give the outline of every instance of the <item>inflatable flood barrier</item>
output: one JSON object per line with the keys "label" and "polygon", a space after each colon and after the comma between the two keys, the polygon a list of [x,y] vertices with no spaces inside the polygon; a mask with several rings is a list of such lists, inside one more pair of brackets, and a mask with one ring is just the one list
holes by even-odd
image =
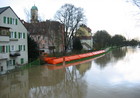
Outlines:
{"label": "inflatable flood barrier", "polygon": [[88,57],[100,54],[105,52],[105,50],[102,50],[98,51],[87,53],[75,55],[68,56],[56,58],[57,57],[46,57],[45,56],[44,61],[50,64],[58,64],[63,62],[64,61],[70,61],[79,59]]}

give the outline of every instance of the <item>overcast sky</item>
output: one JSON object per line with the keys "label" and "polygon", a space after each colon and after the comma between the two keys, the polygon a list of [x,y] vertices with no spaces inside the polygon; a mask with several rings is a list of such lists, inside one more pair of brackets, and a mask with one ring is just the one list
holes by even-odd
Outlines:
{"label": "overcast sky", "polygon": [[140,13],[140,9],[129,2],[125,2],[128,0],[0,0],[0,7],[11,6],[11,7],[19,17],[20,18],[26,20],[26,16],[24,11],[25,9],[30,10],[31,8],[34,4],[38,7],[39,15],[43,20],[50,19],[54,20],[53,19],[56,12],[60,7],[66,3],[69,3],[75,5],[76,7],[80,7],[83,8],[87,19],[87,26],[89,26],[92,30],[93,35],[97,30],[105,30],[111,35],[117,34],[121,34],[127,38],[135,38],[140,39]]}

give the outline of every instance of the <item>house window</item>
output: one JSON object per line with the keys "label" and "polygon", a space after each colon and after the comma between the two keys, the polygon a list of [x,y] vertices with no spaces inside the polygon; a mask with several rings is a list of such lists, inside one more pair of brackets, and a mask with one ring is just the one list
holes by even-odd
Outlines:
{"label": "house window", "polygon": [[16,63],[14,58],[13,63],[14,66]]}
{"label": "house window", "polygon": [[16,25],[15,24],[15,19],[13,17],[12,22],[12,24]]}
{"label": "house window", "polygon": [[15,36],[14,32],[12,32],[11,31],[10,38],[14,38]]}
{"label": "house window", "polygon": [[0,66],[0,71],[3,71],[3,66]]}
{"label": "house window", "polygon": [[14,32],[14,37],[17,38],[17,32]]}
{"label": "house window", "polygon": [[21,59],[21,64],[25,63],[24,62],[24,59],[22,57]]}
{"label": "house window", "polygon": [[18,24],[18,20],[16,18],[16,26]]}
{"label": "house window", "polygon": [[0,53],[5,53],[6,51],[5,46],[0,46]]}
{"label": "house window", "polygon": [[20,38],[20,32],[18,32],[18,38]]}
{"label": "house window", "polygon": [[22,39],[22,33],[20,31],[18,36],[20,40],[21,37]]}
{"label": "house window", "polygon": [[23,38],[23,33],[20,33],[20,38],[24,39]]}
{"label": "house window", "polygon": [[25,52],[25,45],[23,45],[24,50]]}
{"label": "house window", "polygon": [[25,33],[23,33],[23,37],[25,40]]}
{"label": "house window", "polygon": [[13,44],[11,47],[11,51],[15,51],[15,46]]}
{"label": "house window", "polygon": [[9,65],[12,65],[12,60],[9,60]]}
{"label": "house window", "polygon": [[7,45],[6,47],[6,53],[10,52],[9,51],[9,47]]}
{"label": "house window", "polygon": [[3,20],[3,22],[6,23],[6,17],[4,15]]}
{"label": "house window", "polygon": [[0,54],[2,51],[2,49],[0,45]]}
{"label": "house window", "polygon": [[5,23],[10,24],[17,25],[18,23],[18,19],[15,19],[11,17],[5,17],[4,15],[3,19],[3,23],[7,24]]}
{"label": "house window", "polygon": [[24,38],[25,40],[25,33],[23,33],[19,32],[18,37],[19,39],[23,39]]}
{"label": "house window", "polygon": [[2,51],[4,54],[5,50],[5,46],[2,46]]}
{"label": "house window", "polygon": [[10,20],[8,16],[7,18],[7,24],[11,23],[10,22]]}
{"label": "house window", "polygon": [[10,24],[12,24],[12,18],[10,18]]}
{"label": "house window", "polygon": [[10,51],[10,44],[9,46],[9,53]]}
{"label": "house window", "polygon": [[24,50],[22,49],[22,45],[19,45],[19,51],[20,51]]}

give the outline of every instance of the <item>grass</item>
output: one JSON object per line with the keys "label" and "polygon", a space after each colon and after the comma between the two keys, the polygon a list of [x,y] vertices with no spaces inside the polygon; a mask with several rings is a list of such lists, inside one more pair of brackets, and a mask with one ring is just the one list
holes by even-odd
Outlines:
{"label": "grass", "polygon": [[[34,61],[27,64],[21,67],[21,69],[25,69],[30,68],[35,66],[39,66],[44,62],[39,59],[37,59],[35,60]],[[111,50],[113,49],[111,48],[109,48],[109,50],[107,52],[100,54],[89,57],[79,59],[65,62],[67,64],[73,63],[77,62],[91,59],[102,55],[105,54]],[[79,54],[79,52],[78,53],[72,52],[74,53],[66,54],[68,55]],[[56,64],[56,66],[59,66],[63,64],[64,63],[58,63],[60,64]],[[86,53],[90,52],[94,52],[92,51],[86,51]],[[81,53],[85,53],[85,51],[81,51],[83,52],[80,52]],[[60,57],[61,56],[62,58],[62,55],[57,56]]]}
{"label": "grass", "polygon": [[[104,53],[103,53],[96,55],[88,57],[75,60],[64,62],[67,64],[73,63],[81,61],[87,60],[100,56],[109,52],[110,50],[111,52],[111,47],[109,50]],[[59,66],[63,64],[64,63],[61,63],[57,64],[54,65]]]}
{"label": "grass", "polygon": [[36,59],[36,60],[25,65],[20,68],[23,69],[29,68],[35,66],[39,66],[41,62],[40,59]]}

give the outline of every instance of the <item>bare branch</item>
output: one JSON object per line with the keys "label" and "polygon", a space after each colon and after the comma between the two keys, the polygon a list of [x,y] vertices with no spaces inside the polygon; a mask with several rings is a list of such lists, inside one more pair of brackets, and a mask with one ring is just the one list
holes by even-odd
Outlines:
{"label": "bare branch", "polygon": [[74,35],[73,33],[76,31],[77,27],[81,24],[83,24],[84,21],[85,23],[85,17],[83,9],[79,7],[80,8],[78,8],[71,4],[66,4],[64,5],[56,12],[55,19],[59,21],[63,24],[64,24],[65,30],[64,28],[65,32],[64,30],[65,34],[65,40],[64,38],[65,42],[65,47],[69,45],[70,39],[71,41]]}

